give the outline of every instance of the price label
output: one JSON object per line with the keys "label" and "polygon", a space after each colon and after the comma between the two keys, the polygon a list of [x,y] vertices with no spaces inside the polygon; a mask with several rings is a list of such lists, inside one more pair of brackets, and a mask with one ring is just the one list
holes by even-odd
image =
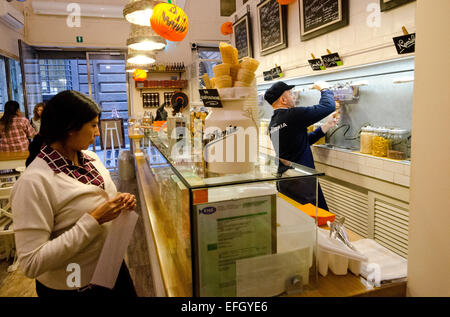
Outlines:
{"label": "price label", "polygon": [[199,91],[201,100],[202,100],[205,107],[221,108],[223,107],[220,98],[219,94],[217,89],[200,89]]}
{"label": "price label", "polygon": [[338,53],[332,53],[334,54],[330,54],[322,56],[321,57],[323,62],[326,68],[330,67],[341,66],[343,65],[343,62],[340,57]]}

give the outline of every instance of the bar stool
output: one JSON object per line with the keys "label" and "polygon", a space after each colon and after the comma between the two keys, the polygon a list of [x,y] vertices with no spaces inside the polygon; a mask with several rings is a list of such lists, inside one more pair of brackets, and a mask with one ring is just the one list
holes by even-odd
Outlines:
{"label": "bar stool", "polygon": [[[117,169],[117,160],[118,158],[115,153],[116,149],[114,141],[114,132],[117,139],[118,150],[120,151],[121,149],[119,134],[118,128],[117,126],[117,122],[113,122],[114,127],[109,127],[107,122],[105,123],[104,136],[104,141],[103,145],[104,153],[104,163],[106,168],[111,168],[115,170]],[[107,158],[106,153],[107,153],[108,137],[109,135],[109,139],[111,147],[111,154],[110,158]],[[110,166],[108,167],[107,161],[108,162],[110,162]],[[113,162],[111,165],[111,161]]]}

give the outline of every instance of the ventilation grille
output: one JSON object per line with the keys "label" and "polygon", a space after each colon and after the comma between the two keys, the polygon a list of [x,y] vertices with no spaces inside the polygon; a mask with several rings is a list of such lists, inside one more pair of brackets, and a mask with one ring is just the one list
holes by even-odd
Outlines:
{"label": "ventilation grille", "polygon": [[368,195],[352,189],[321,178],[319,181],[330,211],[336,215],[345,217],[345,227],[365,238],[369,235],[367,234],[368,226]]}
{"label": "ventilation grille", "polygon": [[402,257],[407,258],[408,250],[408,229],[409,217],[407,205],[401,206],[392,202],[388,202],[375,196],[374,209],[374,240]]}

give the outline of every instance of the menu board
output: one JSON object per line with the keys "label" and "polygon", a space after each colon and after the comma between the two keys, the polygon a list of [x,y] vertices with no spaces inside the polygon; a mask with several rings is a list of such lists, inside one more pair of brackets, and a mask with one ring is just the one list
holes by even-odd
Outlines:
{"label": "menu board", "polygon": [[275,0],[264,0],[257,5],[258,12],[258,16],[260,40],[260,45],[261,55],[266,55],[277,51],[287,47],[287,39],[286,6],[282,6]]}
{"label": "menu board", "polygon": [[321,0],[300,0],[299,10],[300,8],[301,40],[307,40],[316,37],[337,29],[346,25],[348,25],[348,0],[329,0],[325,1]]}
{"label": "menu board", "polygon": [[233,24],[234,32],[235,46],[238,50],[238,59],[241,59],[245,57],[253,57],[252,40],[251,27],[250,16],[251,15],[247,14]]}

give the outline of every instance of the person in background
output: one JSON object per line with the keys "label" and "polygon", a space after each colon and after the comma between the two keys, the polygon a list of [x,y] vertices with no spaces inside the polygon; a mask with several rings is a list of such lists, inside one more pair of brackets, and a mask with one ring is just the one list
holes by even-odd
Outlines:
{"label": "person in background", "polygon": [[164,109],[167,104],[166,103],[162,103],[157,109],[156,112],[155,121],[166,121],[168,116],[167,111]]}
{"label": "person in background", "polygon": [[[328,130],[336,125],[337,119],[334,112],[336,108],[333,92],[328,89],[329,85],[325,82],[316,82],[313,87],[321,92],[321,98],[318,105],[306,107],[295,107],[295,98],[291,91],[295,86],[280,81],[272,85],[266,92],[264,97],[267,102],[272,105],[274,112],[269,125],[269,132],[272,143],[279,159],[278,172],[280,176],[290,168],[290,162],[306,166],[315,169],[312,152],[310,146],[316,142],[325,135]],[[305,178],[303,179],[282,181],[278,182],[278,190],[282,193],[302,204],[311,203],[315,203],[315,180],[311,178]],[[329,115],[329,117],[325,124],[319,127],[311,133],[307,133],[307,127],[321,120]],[[318,207],[329,210],[319,184],[318,193]]]}
{"label": "person in background", "polygon": [[45,103],[40,103],[36,104],[33,110],[33,118],[29,121],[31,121],[31,124],[37,133],[39,133],[41,122],[41,117],[43,109],[44,109]]}
{"label": "person in background", "polygon": [[[43,110],[40,137],[33,140],[42,144],[32,147],[36,151],[30,152],[31,162],[11,190],[11,201],[17,253],[20,267],[27,277],[36,278],[36,291],[39,297],[93,295],[136,296],[133,284],[127,268],[123,261],[113,290],[89,284],[113,220],[123,213],[136,208],[135,196],[128,193],[118,193],[109,173],[95,153],[86,150],[99,134],[98,125],[101,109],[93,100],[79,92],[73,91],[63,91],[54,96]],[[72,264],[79,265],[78,283],[69,284]]]}
{"label": "person in background", "polygon": [[0,152],[24,152],[28,150],[29,143],[29,139],[32,139],[36,133],[28,120],[21,116],[19,103],[15,101],[7,101],[4,107],[5,110],[3,115],[0,120]]}

